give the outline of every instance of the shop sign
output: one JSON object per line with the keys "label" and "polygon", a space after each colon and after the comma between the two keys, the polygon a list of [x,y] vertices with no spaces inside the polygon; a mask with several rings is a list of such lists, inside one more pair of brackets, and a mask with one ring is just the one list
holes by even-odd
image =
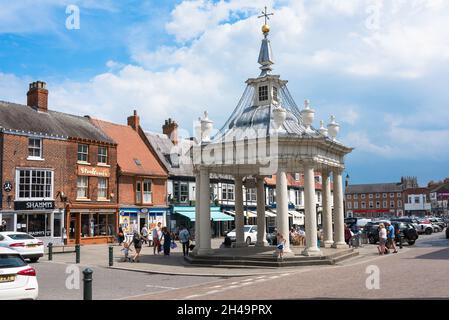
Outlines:
{"label": "shop sign", "polygon": [[78,175],[81,176],[87,176],[102,177],[106,178],[110,177],[110,169],[106,167],[107,168],[99,167],[93,167],[82,165],[78,165]]}
{"label": "shop sign", "polygon": [[17,210],[47,210],[51,209],[51,210],[55,208],[55,202],[53,201],[16,201],[14,204],[14,209]]}

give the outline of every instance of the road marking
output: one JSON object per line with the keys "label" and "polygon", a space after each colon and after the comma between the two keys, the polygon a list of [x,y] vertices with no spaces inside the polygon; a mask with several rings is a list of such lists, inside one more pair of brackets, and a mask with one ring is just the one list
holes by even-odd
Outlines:
{"label": "road marking", "polygon": [[254,280],[251,278],[250,279],[246,279],[241,282],[246,282]]}
{"label": "road marking", "polygon": [[213,291],[209,291],[205,293],[205,295],[212,294],[220,292],[220,290],[211,290]]}
{"label": "road marking", "polygon": [[218,286],[214,286],[211,288],[221,288],[223,286],[221,285],[216,285]]}
{"label": "road marking", "polygon": [[201,296],[199,295],[193,295],[185,297],[185,299],[190,299],[195,298]]}
{"label": "road marking", "polygon": [[146,287],[152,287],[156,288],[167,289],[172,290],[177,289],[179,288],[173,287],[169,287],[154,285],[146,285]]}

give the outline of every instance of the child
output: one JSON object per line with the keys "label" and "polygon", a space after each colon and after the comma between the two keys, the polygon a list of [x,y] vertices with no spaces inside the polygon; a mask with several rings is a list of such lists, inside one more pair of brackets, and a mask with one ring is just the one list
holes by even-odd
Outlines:
{"label": "child", "polygon": [[283,236],[279,233],[277,235],[277,241],[278,259],[279,259],[283,260],[283,256],[284,248],[286,241]]}
{"label": "child", "polygon": [[131,258],[128,257],[130,250],[131,252],[133,251],[130,247],[130,243],[126,242],[123,243],[123,248],[121,250],[124,254],[124,258],[123,262],[130,261],[131,261]]}

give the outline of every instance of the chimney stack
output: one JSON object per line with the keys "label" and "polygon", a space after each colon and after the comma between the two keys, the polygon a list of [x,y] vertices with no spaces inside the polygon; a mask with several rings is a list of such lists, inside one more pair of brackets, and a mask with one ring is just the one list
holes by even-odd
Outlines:
{"label": "chimney stack", "polygon": [[43,112],[47,112],[48,110],[48,94],[47,85],[45,82],[41,81],[37,81],[32,83],[29,85],[29,90],[27,94],[27,105],[31,107],[35,108],[39,111]]}
{"label": "chimney stack", "polygon": [[136,131],[140,130],[139,129],[140,123],[140,119],[138,115],[136,110],[135,109],[133,115],[127,118],[128,127],[129,126],[130,126]]}
{"label": "chimney stack", "polygon": [[163,134],[167,135],[170,139],[174,145],[177,145],[179,141],[178,138],[178,124],[170,118],[167,120],[165,120],[165,124],[162,126],[163,132]]}

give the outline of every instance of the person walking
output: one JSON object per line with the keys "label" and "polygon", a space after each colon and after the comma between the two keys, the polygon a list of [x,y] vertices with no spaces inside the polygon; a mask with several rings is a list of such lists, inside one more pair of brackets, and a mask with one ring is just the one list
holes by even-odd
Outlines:
{"label": "person walking", "polygon": [[162,230],[163,244],[164,254],[165,256],[169,256],[170,255],[170,251],[172,239],[170,233],[167,228],[168,227],[163,227]]}
{"label": "person walking", "polygon": [[385,253],[385,249],[387,238],[387,232],[384,224],[382,222],[379,226],[379,244],[378,249],[379,255],[384,255]]}
{"label": "person walking", "polygon": [[392,223],[386,222],[387,234],[387,250],[394,249],[393,253],[398,253],[395,243],[395,229],[393,225],[390,224]]}
{"label": "person walking", "polygon": [[159,254],[159,248],[161,244],[160,239],[161,241],[161,222],[158,222],[157,227],[153,228],[152,232],[153,246],[153,253],[154,255]]}
{"label": "person walking", "polygon": [[183,256],[188,256],[189,252],[190,239],[191,237],[189,232],[186,227],[182,226],[181,227],[181,231],[180,231],[178,236],[180,241],[182,245],[183,252]]}
{"label": "person walking", "polygon": [[148,239],[149,234],[148,229],[146,224],[145,223],[141,231],[142,239],[145,244],[147,244],[149,241],[149,237]]}
{"label": "person walking", "polygon": [[352,232],[351,231],[347,225],[348,224],[344,224],[344,231],[345,241],[348,245],[350,244],[350,240],[352,236]]}
{"label": "person walking", "polygon": [[133,234],[133,238],[132,241],[136,252],[133,258],[133,262],[139,262],[140,258],[140,254],[142,247],[143,238],[142,237],[138,232],[136,229]]}
{"label": "person walking", "polygon": [[119,228],[117,236],[118,241],[119,245],[120,247],[124,241],[125,238],[122,226],[119,226]]}

